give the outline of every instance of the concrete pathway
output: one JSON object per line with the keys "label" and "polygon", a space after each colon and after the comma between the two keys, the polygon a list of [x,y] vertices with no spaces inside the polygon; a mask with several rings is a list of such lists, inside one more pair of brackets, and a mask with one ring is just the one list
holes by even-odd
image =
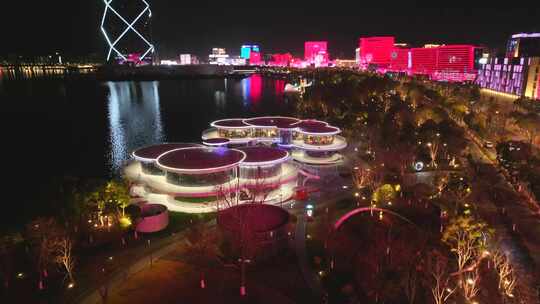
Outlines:
{"label": "concrete pathway", "polygon": [[317,300],[321,299],[323,294],[324,294],[319,276],[317,274],[311,266],[307,255],[306,246],[306,220],[305,215],[301,214],[297,217],[297,222],[295,231],[294,246],[296,254],[298,259],[298,263],[302,274],[307,285],[312,291]]}

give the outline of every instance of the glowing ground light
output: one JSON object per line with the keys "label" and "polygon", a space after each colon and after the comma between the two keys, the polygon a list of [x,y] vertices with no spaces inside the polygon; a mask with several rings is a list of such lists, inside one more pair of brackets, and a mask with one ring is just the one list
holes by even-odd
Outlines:
{"label": "glowing ground light", "polygon": [[[120,57],[124,60],[128,60],[116,47],[117,45],[128,32],[131,31],[141,38],[140,39],[149,46],[144,53],[140,56],[139,60],[143,60],[150,52],[154,53],[154,46],[140,33],[133,27],[141,18],[144,14],[148,12],[148,17],[151,18],[152,14],[148,2],[144,0],[139,0],[144,3],[145,7],[136,18],[129,22],[112,7],[111,4],[114,0],[103,0],[105,7],[101,23],[101,30],[106,41],[109,47],[109,49],[107,57],[107,61],[109,61],[113,51]],[[113,41],[105,29],[105,22],[107,15],[109,11],[118,17],[126,26],[125,30]]]}
{"label": "glowing ground light", "polygon": [[74,283],[69,283],[67,287],[69,289],[73,288],[75,285]]}
{"label": "glowing ground light", "polygon": [[416,171],[420,171],[423,170],[424,166],[424,163],[422,162],[416,162],[414,166]]}

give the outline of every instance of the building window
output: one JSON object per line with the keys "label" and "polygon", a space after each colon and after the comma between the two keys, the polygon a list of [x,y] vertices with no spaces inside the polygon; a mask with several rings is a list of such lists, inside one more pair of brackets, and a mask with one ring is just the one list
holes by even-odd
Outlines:
{"label": "building window", "polygon": [[333,143],[334,137],[335,136],[322,136],[306,135],[304,139],[304,141],[306,144],[313,145],[329,145]]}
{"label": "building window", "polygon": [[141,162],[141,166],[143,173],[151,175],[161,176],[165,175],[165,172],[159,168],[152,162],[151,163],[145,162]]}
{"label": "building window", "polygon": [[199,187],[214,186],[223,184],[231,181],[236,178],[236,169],[232,169],[230,170],[224,171],[206,174],[186,174],[170,172],[167,172],[166,175],[167,182],[176,185],[186,187]]}
{"label": "building window", "polygon": [[219,136],[223,138],[245,138],[250,137],[252,133],[251,129],[219,129],[218,132]]}

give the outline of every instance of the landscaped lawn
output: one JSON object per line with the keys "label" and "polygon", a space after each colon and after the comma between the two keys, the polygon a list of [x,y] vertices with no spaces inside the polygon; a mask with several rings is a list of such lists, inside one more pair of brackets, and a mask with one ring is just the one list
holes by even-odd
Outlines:
{"label": "landscaped lawn", "polygon": [[202,203],[213,202],[217,200],[217,197],[215,196],[211,196],[207,197],[175,197],[175,200],[183,202],[192,203]]}

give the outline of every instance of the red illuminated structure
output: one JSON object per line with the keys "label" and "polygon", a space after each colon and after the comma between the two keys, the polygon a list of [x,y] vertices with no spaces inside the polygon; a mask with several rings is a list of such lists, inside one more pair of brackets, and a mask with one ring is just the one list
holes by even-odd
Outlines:
{"label": "red illuminated structure", "polygon": [[427,48],[412,48],[410,52],[411,52],[411,70],[413,74],[418,74],[431,75],[436,71],[437,67],[437,48]]}
{"label": "red illuminated structure", "polygon": [[305,44],[305,49],[304,58],[307,64],[317,67],[323,66],[327,66],[329,62],[329,56],[327,48],[327,41],[306,41]]}
{"label": "red illuminated structure", "polygon": [[410,67],[410,49],[408,48],[402,48],[396,47],[394,48],[393,48],[390,54],[390,62],[388,66],[388,70],[398,72],[402,72],[407,71]]}
{"label": "red illuminated structure", "polygon": [[376,65],[378,67],[387,67],[391,62],[392,51],[394,50],[395,39],[391,36],[384,37],[374,37],[360,38],[360,64],[364,66],[372,65]]}
{"label": "red illuminated structure", "polygon": [[249,60],[249,64],[252,65],[260,65],[261,63],[261,53],[259,52],[251,51]]}
{"label": "red illuminated structure", "polygon": [[409,74],[424,75],[434,80],[443,81],[474,81],[476,73],[474,66],[476,47],[471,45],[456,45],[428,46],[420,48],[408,48],[403,45],[395,43],[395,38],[391,36],[381,36],[379,37],[368,37],[360,38],[359,47],[360,45],[360,67],[366,69],[371,69],[382,73],[389,72],[405,72]]}
{"label": "red illuminated structure", "polygon": [[474,67],[475,55],[475,47],[471,45],[445,45],[437,48],[437,65],[436,72],[432,75],[432,79],[444,81],[473,81],[476,75],[476,71]]}
{"label": "red illuminated structure", "polygon": [[286,66],[290,66],[292,61],[293,61],[293,56],[289,53],[286,53],[282,54],[276,54],[272,55],[272,60],[270,63],[271,66],[281,66],[285,67]]}
{"label": "red illuminated structure", "polygon": [[412,74],[428,75],[432,80],[447,81],[471,81],[475,79],[476,71],[474,68],[474,61],[475,47],[471,45],[443,45],[445,46],[422,48],[415,48],[411,49]]}

